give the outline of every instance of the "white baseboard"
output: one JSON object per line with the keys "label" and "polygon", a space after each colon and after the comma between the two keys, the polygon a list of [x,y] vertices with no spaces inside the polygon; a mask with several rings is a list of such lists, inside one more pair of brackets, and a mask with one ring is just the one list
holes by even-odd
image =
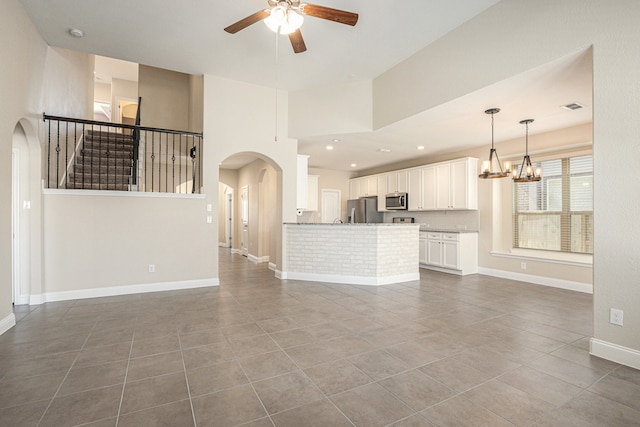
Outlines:
{"label": "white baseboard", "polygon": [[232,254],[237,254],[242,255],[242,250],[240,249],[236,249],[232,248],[231,250]]}
{"label": "white baseboard", "polygon": [[590,339],[590,354],[631,367],[636,369],[640,369],[640,351],[621,346],[611,343],[593,338]]}
{"label": "white baseboard", "polygon": [[21,295],[16,297],[15,298],[14,305],[29,305],[30,303],[30,296],[28,295]]}
{"label": "white baseboard", "polygon": [[229,248],[229,244],[224,242],[219,242],[219,247]]}
{"label": "white baseboard", "polygon": [[260,257],[250,254],[248,254],[248,260],[252,262],[257,264],[267,262],[269,262],[269,256],[264,256]]}
{"label": "white baseboard", "polygon": [[143,293],[176,290],[181,290],[206,287],[215,286],[219,285],[219,278],[210,278],[212,279],[191,280],[187,281],[167,282],[109,287],[77,290],[71,291],[49,292],[44,294],[44,302],[50,302],[101,297],[125,295]]}
{"label": "white baseboard", "polygon": [[287,273],[277,269],[275,271],[275,277],[279,279],[285,280],[289,277],[287,277]]}
{"label": "white baseboard", "polygon": [[[420,280],[419,272],[391,276],[379,277],[353,276],[310,273],[292,272],[281,272],[280,277],[282,279],[309,281],[359,285],[365,285],[376,286]],[[277,272],[275,277],[278,277]]]}
{"label": "white baseboard", "polygon": [[268,268],[272,271],[276,271],[276,264],[272,262],[269,262]]}
{"label": "white baseboard", "polygon": [[15,326],[16,322],[14,313],[10,313],[10,314],[0,321],[0,335],[1,335],[10,329],[14,326]]}
{"label": "white baseboard", "polygon": [[28,304],[31,305],[39,305],[44,303],[45,302],[44,295],[42,294],[35,294],[30,296]]}
{"label": "white baseboard", "polygon": [[525,282],[547,286],[575,291],[592,294],[593,292],[593,288],[592,284],[545,277],[494,269],[478,267],[478,274],[479,274]]}

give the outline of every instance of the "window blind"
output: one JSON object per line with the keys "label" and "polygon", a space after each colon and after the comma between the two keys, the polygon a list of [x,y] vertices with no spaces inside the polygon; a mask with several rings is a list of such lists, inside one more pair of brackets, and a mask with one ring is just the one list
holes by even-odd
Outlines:
{"label": "window blind", "polygon": [[542,168],[542,179],[537,182],[513,183],[513,248],[521,248],[580,253],[593,253],[593,163],[591,155],[536,162],[533,166]]}

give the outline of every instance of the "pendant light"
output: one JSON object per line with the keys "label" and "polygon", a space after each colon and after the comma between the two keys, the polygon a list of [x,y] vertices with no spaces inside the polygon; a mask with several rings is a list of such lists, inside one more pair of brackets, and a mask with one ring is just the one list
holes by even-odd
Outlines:
{"label": "pendant light", "polygon": [[516,177],[514,172],[513,182],[535,182],[541,180],[541,168],[537,168],[534,170],[532,163],[528,154],[528,125],[534,121],[533,119],[526,119],[519,122],[521,124],[525,124],[526,128],[525,141],[525,153],[520,170]]}
{"label": "pendant light", "polygon": [[[505,162],[505,169],[503,169],[496,150],[494,147],[494,114],[500,112],[499,108],[486,109],[485,114],[491,114],[491,147],[488,161],[483,161],[481,174],[479,174],[479,178],[484,179],[502,178],[506,177],[510,174],[511,170],[510,162]],[[494,161],[494,155],[495,157],[495,164]]]}

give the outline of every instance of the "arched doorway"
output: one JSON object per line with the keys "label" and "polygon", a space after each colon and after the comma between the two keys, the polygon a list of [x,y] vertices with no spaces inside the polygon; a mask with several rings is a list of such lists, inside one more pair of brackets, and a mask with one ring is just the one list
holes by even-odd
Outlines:
{"label": "arched doorway", "polygon": [[40,188],[39,190],[41,164],[40,147],[36,134],[30,122],[24,119],[16,124],[12,136],[12,199],[11,203],[12,233],[12,302],[17,305],[42,303],[41,274],[41,211]]}
{"label": "arched doorway", "polygon": [[[241,254],[244,250],[248,259],[256,263],[264,263],[268,262],[271,269],[276,269],[277,250],[281,246],[277,243],[281,238],[282,209],[278,207],[282,200],[281,175],[282,171],[277,164],[270,159],[258,153],[239,153],[231,156],[220,163],[219,176],[218,216],[221,220],[226,217],[227,211],[231,210],[231,251],[235,254]],[[223,224],[219,224],[219,247],[224,246],[223,233]],[[225,199],[225,194],[232,194],[231,199]],[[231,208],[223,206],[231,200]],[[242,215],[246,212],[246,218]]]}

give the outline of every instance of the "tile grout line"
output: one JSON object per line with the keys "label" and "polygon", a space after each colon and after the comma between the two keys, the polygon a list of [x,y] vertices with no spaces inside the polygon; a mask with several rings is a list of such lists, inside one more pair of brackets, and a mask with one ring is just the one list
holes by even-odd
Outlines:
{"label": "tile grout line", "polygon": [[119,419],[121,414],[121,410],[123,402],[127,381],[128,374],[133,347],[135,340],[135,332],[137,325],[138,318],[136,315],[134,330],[132,335],[130,348],[129,351],[129,355],[127,359],[127,366],[126,366],[122,389],[116,417],[116,427],[119,423]]}
{"label": "tile grout line", "polygon": [[176,329],[180,351],[182,364],[186,385],[188,396],[194,427],[197,427],[197,422],[191,394],[187,372],[186,365],[184,358],[183,348],[182,343],[180,331],[178,326],[176,323]]}
{"label": "tile grout line", "polygon": [[[94,331],[98,322],[96,319],[91,330],[85,339],[77,354],[60,384],[56,390],[45,410],[38,421],[36,427],[40,425],[51,406],[54,400],[58,394],[65,382],[69,374],[77,361],[80,354],[83,349]],[[76,304],[72,304],[65,312],[66,315],[67,311]]]}

